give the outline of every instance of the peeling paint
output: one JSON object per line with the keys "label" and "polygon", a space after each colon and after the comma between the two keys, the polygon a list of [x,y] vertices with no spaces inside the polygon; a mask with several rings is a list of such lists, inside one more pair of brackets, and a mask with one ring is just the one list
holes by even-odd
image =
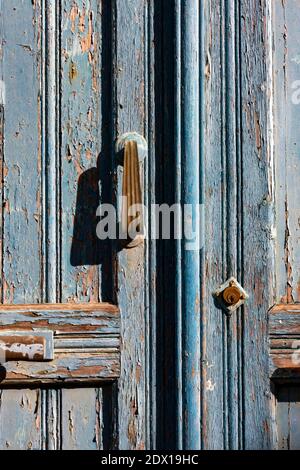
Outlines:
{"label": "peeling paint", "polygon": [[5,90],[6,92],[5,82],[2,80],[0,80],[0,105],[5,105],[5,97],[6,95]]}
{"label": "peeling paint", "polygon": [[209,391],[214,391],[216,386],[216,382],[215,384],[212,380],[207,380],[206,383],[206,390]]}

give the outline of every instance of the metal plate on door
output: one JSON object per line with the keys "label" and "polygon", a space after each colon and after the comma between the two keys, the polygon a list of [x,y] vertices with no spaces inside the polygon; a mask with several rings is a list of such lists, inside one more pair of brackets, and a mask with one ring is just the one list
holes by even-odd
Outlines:
{"label": "metal plate on door", "polygon": [[0,338],[0,363],[4,363],[8,361],[38,361],[36,362],[50,361],[54,359],[53,335],[53,331],[41,331],[37,332],[25,331],[14,331],[9,330],[5,331],[1,331]]}

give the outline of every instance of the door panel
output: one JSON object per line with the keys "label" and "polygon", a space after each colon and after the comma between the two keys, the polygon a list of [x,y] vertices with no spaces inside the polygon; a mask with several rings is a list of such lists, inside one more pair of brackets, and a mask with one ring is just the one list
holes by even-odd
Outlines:
{"label": "door panel", "polygon": [[14,450],[37,450],[43,448],[67,450],[97,450],[112,447],[111,435],[114,422],[109,422],[105,410],[111,408],[111,403],[108,398],[112,391],[106,385],[103,392],[102,388],[91,388],[27,389],[17,390],[9,389],[1,390],[0,397],[0,441],[1,449]]}
{"label": "door panel", "polygon": [[[54,0],[0,0],[1,54],[1,181],[1,296],[0,329],[18,331],[51,330],[54,334],[54,360],[49,362],[7,361],[1,367],[0,448],[98,449],[116,446],[118,439],[114,417],[119,416],[120,447],[125,448],[143,448],[146,438],[145,405],[145,291],[148,287],[144,265],[144,247],[117,256],[118,247],[98,240],[96,236],[97,217],[96,212],[100,202],[116,202],[122,173],[114,159],[114,142],[123,132],[134,131],[147,134],[148,89],[146,84],[148,48],[148,5],[144,0],[123,2]],[[119,303],[123,322],[119,314],[110,316],[114,307],[108,304],[108,318],[102,309],[105,301]],[[123,335],[123,358],[120,366],[120,328]],[[120,375],[118,394],[113,383]],[[16,418],[7,427],[10,414]]]}
{"label": "door panel", "polygon": [[299,1],[291,0],[284,2],[277,0],[273,3],[273,38],[274,106],[274,146],[276,197],[276,249],[275,253],[276,305],[271,309],[269,320],[270,346],[270,375],[275,392],[273,412],[275,439],[275,447],[282,449],[300,449],[299,434],[300,430],[299,411],[299,369],[300,297],[300,252],[299,209],[300,205],[299,192],[300,159],[299,154],[300,145],[299,134],[300,105],[299,94],[300,85],[299,76],[300,69],[299,52],[300,40],[298,27],[300,19]]}
{"label": "door panel", "polygon": [[39,9],[27,2],[22,6],[18,1],[2,2],[1,35],[3,37],[1,77],[3,91],[2,96],[5,100],[3,113],[4,137],[2,167],[3,180],[2,191],[2,280],[1,287],[2,303],[41,302],[42,256],[41,249],[42,219],[41,202],[42,180],[40,128],[38,124],[40,120],[40,99],[41,89],[40,85],[41,65],[41,26]]}
{"label": "door panel", "polygon": [[81,450],[79,449],[93,450],[102,449],[102,399],[101,390],[91,388],[89,389],[63,389],[61,396],[61,407],[62,411],[61,420],[61,438],[62,442],[61,447],[64,450]]}
{"label": "door panel", "polygon": [[277,433],[277,446],[279,450],[300,450],[300,445],[300,388],[298,384],[281,385],[276,386],[276,411]]}
{"label": "door panel", "polygon": [[274,144],[276,172],[276,187],[277,195],[276,213],[277,221],[276,225],[277,233],[276,268],[277,298],[277,303],[287,303],[300,302],[300,230],[299,221],[300,195],[298,190],[300,169],[300,160],[299,156],[300,146],[298,127],[300,119],[299,91],[300,87],[299,77],[300,67],[299,49],[300,45],[299,28],[300,14],[299,3],[295,0],[284,2],[277,0],[274,3],[273,19],[274,23],[274,114],[275,124]]}
{"label": "door panel", "polygon": [[33,390],[27,389],[21,390],[0,390],[0,446],[2,450],[8,449],[9,450],[21,449],[26,450],[37,450],[41,448],[42,437],[41,434],[42,416],[41,407],[41,391],[37,389]]}
{"label": "door panel", "polygon": [[61,2],[60,47],[55,58],[58,62],[60,69],[60,130],[61,136],[59,160],[60,164],[59,174],[61,187],[60,212],[57,222],[61,235],[60,243],[61,255],[61,301],[98,301],[102,298],[101,285],[101,270],[100,261],[103,256],[103,246],[97,243],[96,228],[97,222],[96,211],[100,201],[100,158],[108,160],[112,157],[108,154],[100,156],[102,145],[102,119],[107,119],[107,115],[111,112],[109,108],[102,109],[102,93],[107,93],[107,90],[102,90],[102,76],[110,65],[101,62],[104,47],[111,47],[102,41],[102,25],[106,18],[102,18],[103,3],[95,0],[73,2],[65,0]]}
{"label": "door panel", "polygon": [[[158,446],[230,449],[297,446],[298,393],[299,289],[299,227],[298,82],[299,9],[296,0],[236,0],[199,2],[195,0],[60,0],[0,0],[1,18],[0,128],[1,179],[0,330],[32,331],[36,328],[54,331],[54,362],[9,361],[1,367],[0,448],[98,449],[103,448],[140,449]],[[123,171],[115,154],[115,142],[124,133],[135,131],[147,138],[149,152],[141,167],[145,204],[188,201],[193,187],[192,201],[205,205],[205,246],[200,253],[185,253],[183,240],[160,242],[147,240],[143,246],[124,251],[117,242],[99,241],[96,236],[98,202],[112,202],[118,209]],[[250,296],[242,308],[229,317],[216,302],[212,292],[232,275],[238,279]],[[156,224],[148,217],[149,234]],[[16,416],[7,427],[8,416]],[[117,308],[102,302],[118,304]]]}

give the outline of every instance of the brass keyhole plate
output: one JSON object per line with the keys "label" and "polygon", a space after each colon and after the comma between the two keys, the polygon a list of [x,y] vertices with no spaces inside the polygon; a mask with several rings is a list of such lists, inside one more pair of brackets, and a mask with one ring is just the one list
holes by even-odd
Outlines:
{"label": "brass keyhole plate", "polygon": [[227,314],[231,314],[241,306],[249,297],[247,293],[235,278],[233,276],[229,279],[216,290],[213,294],[219,304]]}

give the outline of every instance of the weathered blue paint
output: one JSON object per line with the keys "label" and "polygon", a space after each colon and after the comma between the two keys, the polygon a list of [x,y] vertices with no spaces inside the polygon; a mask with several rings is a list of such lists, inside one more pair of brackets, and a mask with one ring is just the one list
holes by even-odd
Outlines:
{"label": "weathered blue paint", "polygon": [[[285,389],[282,402],[276,379],[298,376],[292,362],[293,344],[299,332],[298,310],[292,303],[299,301],[299,265],[297,189],[297,107],[289,101],[299,68],[297,27],[298,13],[297,1],[245,0],[174,0],[61,1],[45,0],[23,1],[1,0],[1,69],[0,73],[1,139],[1,302],[14,305],[1,311],[1,327],[45,327],[59,331],[55,337],[56,359],[43,370],[39,365],[11,364],[11,386],[23,384],[23,389],[0,391],[0,446],[11,448],[106,448],[137,449],[154,447],[219,449],[270,448],[297,436],[297,428],[285,426],[287,410],[292,408],[293,391]],[[205,252],[188,252],[180,241],[147,241],[144,247],[118,252],[118,246],[99,243],[95,236],[96,211],[99,201],[116,203],[123,175],[114,155],[115,140],[125,132],[137,132],[146,138],[150,152],[142,167],[145,203],[205,203]],[[215,304],[212,292],[233,274],[251,295],[245,306],[229,318]],[[32,315],[16,308],[16,304],[29,303],[39,306],[45,302],[81,302],[81,312],[71,311],[65,332],[67,314],[62,307],[53,313],[31,306]],[[118,300],[121,319],[86,312],[85,303]],[[96,388],[91,383],[101,379],[117,381],[115,386]],[[274,34],[274,90],[272,84],[271,30]],[[276,132],[272,133],[272,94],[274,92]],[[278,419],[279,443],[270,427]],[[62,379],[72,380],[72,388],[58,387]],[[268,309],[276,302],[283,303],[270,311],[268,332]],[[87,389],[76,388],[74,381],[84,382]],[[24,385],[29,382],[38,388],[29,391]],[[13,417],[7,429],[8,409]],[[45,380],[48,389],[37,387]]]}
{"label": "weathered blue paint", "polygon": [[[157,330],[156,317],[157,311],[156,307],[157,295],[156,291],[157,265],[156,255],[157,249],[155,240],[147,240],[145,247],[145,352],[145,407],[146,429],[146,448],[155,449],[157,441],[157,402],[156,398],[157,370]],[[144,202],[146,207],[149,207],[156,202],[156,197],[157,189],[155,183],[156,160],[155,145],[155,65],[155,43],[154,22],[155,2],[151,1],[146,3],[145,8],[145,43],[148,45],[145,60],[147,60],[147,73],[145,76],[145,85],[148,95],[148,103],[147,112],[145,118],[145,137],[147,141],[148,149],[148,154],[145,169],[145,178],[144,182],[145,186],[148,190],[144,191]],[[147,224],[149,232],[155,228],[155,222],[149,213]]]}
{"label": "weathered blue paint", "polygon": [[[99,78],[101,70],[101,14],[102,4],[98,2],[55,2],[51,0],[37,0],[20,3],[3,0],[1,4],[1,40],[3,48],[1,55],[1,134],[1,164],[3,171],[2,197],[1,294],[2,303],[20,304],[25,302],[39,305],[44,301],[100,301],[103,297],[108,298],[102,277],[102,265],[111,266],[108,256],[99,250],[91,233],[96,224],[95,211],[100,201],[98,157],[103,143],[101,137],[102,113],[101,86]],[[61,431],[61,417],[65,412],[61,389],[52,390],[47,388],[28,395],[22,390],[16,390],[14,394],[7,390],[1,392],[2,403],[9,403],[10,413],[17,417],[7,435],[8,448],[62,448],[65,430]],[[119,375],[120,365],[116,355],[115,335],[111,339],[109,333],[104,342],[83,336],[80,345],[69,338],[58,339],[57,346],[66,351],[50,366],[48,378],[40,376],[43,369],[18,366],[19,376],[15,383],[29,380],[33,383],[47,381],[48,385],[59,380],[61,364],[74,377],[81,368],[92,367],[74,380],[100,380],[100,368],[107,378],[111,373]],[[26,410],[32,413],[32,419],[36,426],[27,433],[38,436],[28,441],[17,438],[24,399]],[[83,445],[78,436],[82,428],[79,420],[74,423],[74,447]],[[95,413],[108,414],[109,404],[98,411],[94,404],[89,408],[92,420]],[[112,387],[106,387],[106,392],[99,395],[101,401],[112,394]],[[102,435],[106,446],[111,445],[112,436]],[[103,346],[106,351],[99,362],[96,358]],[[82,356],[85,346],[89,352],[89,360]],[[13,323],[20,319],[19,312],[15,311]],[[84,327],[86,312],[78,322]],[[107,429],[114,430],[113,417]],[[111,347],[112,353],[108,362],[106,354]],[[104,69],[109,69],[103,52]],[[6,446],[4,432],[1,443]],[[84,395],[84,391],[79,389],[78,394]],[[26,436],[27,430],[20,431]],[[24,427],[28,425],[24,417]]]}
{"label": "weathered blue paint", "polygon": [[[299,343],[300,323],[299,318],[300,308],[300,304],[283,304],[276,305],[269,311],[269,324],[270,352],[269,375],[274,382],[275,394],[277,386],[276,379],[288,379],[291,384],[293,379],[297,380],[299,377],[299,370],[298,366],[299,358]],[[274,420],[276,415],[276,402],[273,408]],[[274,430],[276,436],[276,425]]]}
{"label": "weathered blue paint", "polygon": [[276,394],[276,418],[278,425],[276,444],[278,450],[299,450],[300,446],[300,429],[299,425],[300,417],[300,388],[298,383],[286,385],[286,384],[279,385]]}
{"label": "weathered blue paint", "polygon": [[[242,202],[241,187],[239,183],[241,162],[240,143],[240,97],[239,52],[240,48],[239,37],[240,19],[239,2],[233,1],[224,2],[221,12],[223,26],[221,34],[222,48],[221,57],[222,73],[221,90],[222,104],[222,163],[224,174],[224,192],[222,210],[222,216],[224,220],[223,247],[223,273],[225,279],[235,276],[239,276],[241,271],[241,221],[238,216]],[[242,313],[238,313],[232,317],[224,320],[224,359],[226,375],[224,416],[225,421],[224,425],[225,435],[224,444],[225,448],[236,449],[243,446],[240,442],[241,437],[240,428],[241,421],[239,403],[240,403],[239,388],[241,381],[239,358],[239,347],[241,340],[238,331]]]}
{"label": "weathered blue paint", "polygon": [[249,298],[245,306],[242,327],[243,343],[243,424],[244,448],[249,449],[258,448],[262,449],[271,447],[272,441],[270,422],[270,386],[268,374],[268,356],[267,313],[274,300],[273,286],[274,268],[273,264],[274,250],[271,233],[273,224],[274,198],[272,179],[272,158],[270,154],[269,131],[269,114],[272,108],[268,98],[270,94],[268,79],[269,75],[268,50],[271,45],[269,33],[264,24],[270,21],[267,2],[254,1],[251,3],[244,1],[240,5],[241,33],[241,108],[243,112],[241,117],[242,137],[242,177],[243,195],[241,213],[243,224],[243,277],[241,281],[245,289],[249,294]]}
{"label": "weathered blue paint", "polygon": [[[132,249],[120,251],[117,258],[117,296],[122,318],[121,374],[118,386],[118,420],[119,446],[124,449],[144,449],[146,445],[146,433],[145,410],[146,395],[145,380],[145,323],[147,314],[145,308],[145,281],[147,277],[144,260],[145,254],[145,244]],[[145,41],[145,29],[147,22],[146,11],[146,0],[115,0],[113,8],[113,46],[112,67],[117,73],[113,78],[113,124],[112,135],[114,142],[123,134],[129,132],[136,132],[144,136],[149,132],[146,126],[148,111],[147,105],[148,95],[148,90],[145,85],[145,78],[149,73],[147,66],[148,46]],[[122,170],[119,165],[117,172],[117,196],[121,195],[122,185]],[[146,173],[147,162],[145,159],[141,167],[142,176]]]}
{"label": "weathered blue paint", "polygon": [[64,0],[61,4],[60,46],[57,59],[60,65],[60,105],[58,109],[57,120],[60,130],[60,184],[57,188],[60,209],[57,214],[59,231],[57,249],[61,254],[59,258],[60,266],[59,301],[96,302],[102,300],[113,300],[103,287],[105,275],[103,267],[107,263],[104,251],[108,248],[100,243],[96,235],[96,227],[98,220],[95,213],[102,198],[108,174],[103,175],[102,168],[111,157],[104,148],[104,140],[110,137],[104,126],[108,114],[102,104],[103,95],[109,92],[104,86],[101,77],[106,77],[110,66],[104,59],[104,49],[110,46],[101,40],[103,25],[107,18],[102,3],[95,0],[89,2]]}
{"label": "weathered blue paint", "polygon": [[6,40],[3,46],[2,69],[2,79],[5,87],[3,164],[2,231],[3,236],[2,249],[2,302],[18,303],[23,302],[41,302],[41,254],[40,250],[41,218],[40,196],[41,192],[41,166],[39,117],[40,73],[41,63],[39,54],[40,50],[40,31],[39,8],[34,8],[32,4],[21,5],[16,1],[4,1],[2,5],[2,36]]}
{"label": "weathered blue paint", "polygon": [[274,150],[276,185],[276,226],[277,242],[276,265],[276,302],[281,303],[300,302],[300,267],[299,230],[299,214],[300,200],[298,185],[300,168],[299,147],[299,137],[297,125],[300,117],[299,104],[299,98],[300,40],[297,25],[299,24],[300,16],[299,6],[295,0],[288,2],[274,2],[273,9],[274,41]]}
{"label": "weathered blue paint", "polygon": [[[197,206],[200,202],[200,192],[199,179],[200,169],[199,160],[200,156],[199,147],[199,127],[200,123],[199,110],[199,2],[195,0],[183,0],[182,5],[182,45],[181,65],[182,69],[182,90],[181,100],[182,104],[181,151],[182,179],[182,203],[192,205],[193,226],[190,220],[184,220],[183,227],[190,234],[192,229],[198,236],[200,228],[195,222]],[[200,433],[200,259],[198,250],[188,250],[187,241],[184,237],[181,251],[182,289],[182,385],[183,395],[182,399],[183,411],[183,449],[199,449],[201,444]]]}
{"label": "weathered blue paint", "polygon": [[222,217],[223,192],[225,187],[223,164],[221,149],[223,102],[221,98],[221,86],[224,70],[221,66],[221,59],[220,54],[223,49],[221,31],[222,18],[224,23],[224,16],[221,9],[222,3],[217,1],[206,3],[204,16],[205,26],[205,39],[203,48],[205,52],[205,73],[203,78],[205,90],[204,110],[205,116],[204,132],[205,150],[202,160],[205,173],[205,227],[205,253],[203,273],[201,280],[202,284],[201,327],[202,336],[201,347],[201,377],[202,411],[201,415],[202,425],[202,445],[204,449],[223,449],[225,438],[225,417],[227,375],[224,365],[224,357],[226,349],[224,327],[226,320],[222,311],[218,309],[211,294],[226,278],[223,265],[223,251],[224,221]]}
{"label": "weathered blue paint", "polygon": [[58,28],[57,18],[59,14],[56,0],[44,0],[43,11],[47,13],[42,15],[43,22],[41,51],[43,55],[43,63],[41,72],[42,86],[42,97],[41,104],[42,112],[41,121],[42,143],[43,181],[42,191],[43,215],[43,238],[42,242],[44,259],[43,270],[44,289],[45,295],[44,301],[49,302],[55,302],[59,299],[57,297],[59,265],[58,236],[58,229],[59,219],[57,216],[59,209],[58,201],[59,197],[58,189],[60,184],[59,160],[59,135],[57,123],[59,122],[58,111],[59,96],[57,48]]}
{"label": "weathered blue paint", "polygon": [[[176,433],[176,442],[178,449],[183,449],[183,405],[182,400],[183,396],[182,379],[182,273],[181,269],[182,257],[182,251],[181,240],[175,240],[175,291],[176,295],[175,300],[175,306],[176,344],[176,388],[177,392],[176,399],[176,422],[177,426]],[[179,203],[181,200],[181,180],[182,176],[181,155],[182,150],[181,141],[181,62],[181,0],[175,1],[175,52],[174,81],[175,85],[174,96],[175,118],[174,141],[175,183],[175,202]]]}

